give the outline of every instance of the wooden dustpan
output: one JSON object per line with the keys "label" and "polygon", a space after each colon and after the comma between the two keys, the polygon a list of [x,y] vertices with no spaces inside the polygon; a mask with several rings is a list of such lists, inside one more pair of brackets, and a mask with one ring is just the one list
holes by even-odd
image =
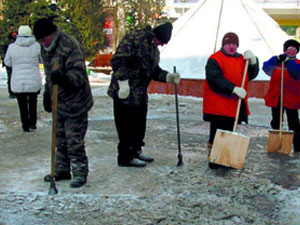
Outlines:
{"label": "wooden dustpan", "polygon": [[[241,102],[241,98],[239,98],[238,102],[233,131],[229,131],[223,130],[218,129],[215,137],[210,155],[208,158],[209,162],[226,166],[238,169],[242,169],[243,168],[246,155],[250,141],[250,138],[244,135],[240,134],[236,132],[239,117]],[[249,64],[249,60],[246,60],[242,83],[242,88],[244,85]]]}
{"label": "wooden dustpan", "polygon": [[290,130],[282,130],[282,126],[283,108],[283,91],[284,71],[284,62],[282,62],[281,75],[281,86],[280,107],[280,117],[279,130],[269,130],[269,133],[267,147],[267,152],[270,153],[275,153],[290,154],[291,152],[292,145],[294,132]]}

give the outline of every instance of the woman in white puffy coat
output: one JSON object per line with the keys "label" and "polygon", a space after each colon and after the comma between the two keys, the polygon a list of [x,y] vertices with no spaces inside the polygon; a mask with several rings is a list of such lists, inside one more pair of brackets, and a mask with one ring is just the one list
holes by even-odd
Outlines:
{"label": "woman in white puffy coat", "polygon": [[26,25],[19,26],[18,36],[15,42],[9,45],[4,61],[6,66],[12,67],[11,88],[15,94],[17,98],[23,130],[28,133],[32,129],[36,129],[37,115],[37,97],[40,92],[42,85],[41,76],[40,72],[39,65],[42,61],[41,56],[40,46],[32,34],[30,27]]}

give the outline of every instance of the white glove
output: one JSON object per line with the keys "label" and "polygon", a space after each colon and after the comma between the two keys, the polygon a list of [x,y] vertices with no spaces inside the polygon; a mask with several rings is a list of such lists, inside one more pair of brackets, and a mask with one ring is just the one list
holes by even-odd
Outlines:
{"label": "white glove", "polygon": [[170,82],[172,83],[179,84],[180,80],[180,74],[176,73],[167,73],[166,78],[166,82]]}
{"label": "white glove", "polygon": [[248,62],[252,65],[257,63],[257,59],[256,56],[251,52],[253,51],[247,50],[244,52],[244,56],[243,56],[245,60],[251,60]]}
{"label": "white glove", "polygon": [[244,99],[247,93],[245,89],[240,87],[234,87],[233,92],[232,93],[236,94],[239,98]]}
{"label": "white glove", "polygon": [[118,81],[119,87],[118,97],[121,99],[125,99],[129,96],[130,90],[129,81],[127,80],[123,80],[125,81]]}

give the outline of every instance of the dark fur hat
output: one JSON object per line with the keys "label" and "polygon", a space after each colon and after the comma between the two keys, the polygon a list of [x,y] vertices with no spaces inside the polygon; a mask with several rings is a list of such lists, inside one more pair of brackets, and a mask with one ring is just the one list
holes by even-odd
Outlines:
{"label": "dark fur hat", "polygon": [[288,47],[292,46],[296,48],[298,53],[299,51],[299,45],[300,45],[298,41],[291,39],[290,39],[286,41],[283,46],[283,50],[284,52],[286,51]]}

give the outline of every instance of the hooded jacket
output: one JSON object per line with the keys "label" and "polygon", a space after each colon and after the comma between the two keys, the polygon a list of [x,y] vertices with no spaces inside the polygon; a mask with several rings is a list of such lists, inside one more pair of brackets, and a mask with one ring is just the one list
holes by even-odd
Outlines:
{"label": "hooded jacket", "polygon": [[42,85],[40,72],[39,65],[42,61],[41,56],[41,49],[39,44],[35,40],[33,36],[22,36],[17,38],[15,42],[9,45],[9,46],[4,59],[5,65],[12,68],[11,88],[14,93],[35,93],[41,90]]}

